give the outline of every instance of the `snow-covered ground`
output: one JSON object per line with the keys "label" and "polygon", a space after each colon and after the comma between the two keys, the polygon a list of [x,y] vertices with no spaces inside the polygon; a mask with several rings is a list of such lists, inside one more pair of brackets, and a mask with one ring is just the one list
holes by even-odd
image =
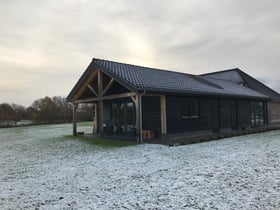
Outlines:
{"label": "snow-covered ground", "polygon": [[71,124],[65,125],[50,125],[18,128],[0,129],[0,209],[177,209],[280,209],[280,131],[276,131],[184,146],[173,147],[146,144],[119,148],[104,148],[64,136],[71,134]]}

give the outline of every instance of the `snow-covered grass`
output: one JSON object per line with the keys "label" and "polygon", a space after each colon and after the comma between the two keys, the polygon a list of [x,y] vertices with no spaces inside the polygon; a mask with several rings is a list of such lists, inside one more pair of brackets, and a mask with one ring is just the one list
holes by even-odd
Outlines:
{"label": "snow-covered grass", "polygon": [[41,126],[0,129],[0,209],[280,209],[280,131],[275,131],[190,145],[174,147],[146,144],[123,147],[106,147],[98,146],[76,138],[67,137],[71,132],[71,124],[62,125],[47,125]]}

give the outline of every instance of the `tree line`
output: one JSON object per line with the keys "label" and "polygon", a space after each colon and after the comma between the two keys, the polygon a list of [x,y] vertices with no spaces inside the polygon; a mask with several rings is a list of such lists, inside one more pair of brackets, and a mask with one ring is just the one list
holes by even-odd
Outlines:
{"label": "tree line", "polygon": [[[29,107],[25,107],[19,104],[11,103],[4,103],[0,104],[0,126],[5,127],[17,125],[18,121],[27,120],[34,124],[60,123],[66,123],[72,121],[72,104],[68,103],[65,97],[58,96],[50,97],[46,96],[46,97],[35,100]],[[93,104],[80,104],[77,109],[77,117],[78,121],[91,121],[93,118]]]}

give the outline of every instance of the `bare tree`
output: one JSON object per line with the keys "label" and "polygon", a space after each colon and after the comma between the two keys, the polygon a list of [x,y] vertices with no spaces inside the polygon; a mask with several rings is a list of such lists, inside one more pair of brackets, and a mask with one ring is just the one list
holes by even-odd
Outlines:
{"label": "bare tree", "polygon": [[7,103],[2,103],[4,104],[0,104],[0,126],[7,126],[11,125],[11,123],[15,120],[15,116],[14,111],[11,105]]}
{"label": "bare tree", "polygon": [[21,105],[13,103],[11,105],[12,109],[13,107],[14,112],[14,116],[15,124],[19,121],[23,119],[24,119],[25,115],[25,107]]}

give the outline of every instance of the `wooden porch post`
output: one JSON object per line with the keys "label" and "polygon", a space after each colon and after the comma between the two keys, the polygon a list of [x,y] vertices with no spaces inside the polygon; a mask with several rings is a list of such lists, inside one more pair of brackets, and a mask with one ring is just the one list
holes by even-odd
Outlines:
{"label": "wooden porch post", "polygon": [[103,102],[104,101],[100,100],[98,102],[98,132],[101,136],[103,133]]}
{"label": "wooden porch post", "polygon": [[269,122],[268,107],[268,103],[269,102],[265,101],[261,103],[263,103],[263,115],[264,125],[267,125]]}
{"label": "wooden porch post", "polygon": [[160,102],[161,118],[161,131],[162,139],[165,139],[167,132],[166,116],[166,97],[165,95],[161,95],[160,98]]}
{"label": "wooden porch post", "polygon": [[73,119],[73,136],[76,136],[77,134],[77,124],[76,111],[78,104],[79,103],[72,103],[73,117],[72,115]]}
{"label": "wooden porch post", "polygon": [[138,93],[135,98],[136,98],[135,101],[136,117],[136,130],[137,142],[140,142],[141,141],[140,128],[140,96]]}
{"label": "wooden porch post", "polygon": [[98,130],[97,125],[97,105],[98,104],[94,103],[94,111],[93,126],[93,134],[96,134]]}
{"label": "wooden porch post", "polygon": [[98,68],[98,130],[100,135],[103,135],[103,102],[102,98],[103,86],[103,82],[102,73]]}

